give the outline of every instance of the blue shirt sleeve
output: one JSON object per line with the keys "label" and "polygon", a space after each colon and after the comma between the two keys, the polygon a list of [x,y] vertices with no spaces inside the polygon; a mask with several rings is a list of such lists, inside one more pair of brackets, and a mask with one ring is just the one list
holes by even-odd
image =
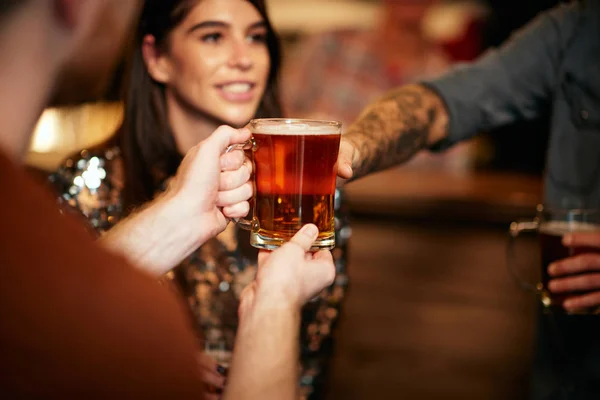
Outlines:
{"label": "blue shirt sleeve", "polygon": [[435,80],[420,82],[436,92],[444,101],[450,117],[448,138],[433,146],[431,150],[442,150],[457,142],[470,138],[480,132],[488,131],[517,121],[535,119],[551,100],[558,81],[563,52],[577,27],[583,7],[580,2],[574,2],[559,6],[539,15],[525,27],[512,36],[501,48],[490,50],[474,63],[458,65],[445,75]]}

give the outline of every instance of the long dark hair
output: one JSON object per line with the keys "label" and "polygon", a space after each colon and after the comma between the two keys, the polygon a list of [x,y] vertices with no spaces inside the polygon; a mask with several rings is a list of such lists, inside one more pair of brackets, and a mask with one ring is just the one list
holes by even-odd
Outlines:
{"label": "long dark hair", "polygon": [[[125,172],[123,194],[124,211],[128,213],[133,208],[152,199],[159,182],[175,173],[182,159],[178,151],[167,117],[164,86],[152,79],[147,70],[142,53],[143,38],[148,34],[154,36],[157,47],[165,46],[170,32],[183,21],[191,10],[200,0],[146,0],[128,64],[124,95],[124,120],[115,138],[122,151]],[[271,65],[265,92],[257,110],[256,117],[276,117],[282,114],[279,98],[277,81],[281,62],[280,42],[269,20],[264,0],[247,0],[256,8],[265,21],[267,29],[267,44]]]}

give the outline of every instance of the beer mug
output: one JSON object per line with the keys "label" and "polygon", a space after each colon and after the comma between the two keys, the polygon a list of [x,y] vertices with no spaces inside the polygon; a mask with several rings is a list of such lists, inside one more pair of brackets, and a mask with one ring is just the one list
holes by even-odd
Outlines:
{"label": "beer mug", "polygon": [[334,121],[320,121],[314,120],[273,118],[252,120],[248,126],[253,136],[248,143],[231,146],[228,151],[238,149],[251,150],[254,169],[254,178],[255,193],[251,219],[240,219],[236,221],[241,227],[250,231],[250,244],[256,248],[273,250],[285,243],[303,226],[309,223],[315,224],[319,230],[319,235],[310,250],[333,249],[335,246],[334,205],[337,170],[337,161],[341,136],[341,123]]}
{"label": "beer mug", "polygon": [[[600,249],[585,247],[568,247],[563,245],[562,240],[564,235],[568,233],[585,232],[600,232],[600,209],[557,209],[549,208],[539,205],[537,209],[537,216],[534,220],[515,222],[511,223],[509,232],[510,236],[508,247],[508,266],[512,276],[522,288],[537,294],[546,310],[564,314],[565,310],[562,306],[563,301],[570,296],[585,294],[585,292],[576,292],[555,294],[548,291],[548,284],[551,279],[548,273],[548,266],[552,263],[570,257],[585,253],[598,253]],[[514,249],[516,238],[523,232],[534,232],[538,236],[541,259],[541,282],[530,283],[520,277],[516,267],[516,260]],[[570,314],[583,314],[598,313],[598,309],[582,309]]]}

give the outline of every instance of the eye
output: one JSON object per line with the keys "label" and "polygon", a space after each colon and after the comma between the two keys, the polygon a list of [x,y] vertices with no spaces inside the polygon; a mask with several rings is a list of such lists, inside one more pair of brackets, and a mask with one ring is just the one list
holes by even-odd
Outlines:
{"label": "eye", "polygon": [[265,32],[258,32],[260,33],[256,33],[249,35],[248,39],[251,43],[255,43],[262,44],[266,43],[267,39],[267,33]]}
{"label": "eye", "polygon": [[206,34],[202,36],[201,37],[201,41],[205,43],[212,43],[216,44],[221,41],[221,40],[223,36],[221,33],[216,32],[214,33]]}

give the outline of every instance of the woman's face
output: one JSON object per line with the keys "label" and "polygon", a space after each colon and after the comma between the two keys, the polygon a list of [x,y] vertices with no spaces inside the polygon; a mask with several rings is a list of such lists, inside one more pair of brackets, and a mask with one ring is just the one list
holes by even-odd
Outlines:
{"label": "woman's face", "polygon": [[267,31],[264,20],[251,3],[245,0],[201,0],[189,13],[183,21],[171,32],[168,49],[159,55],[158,67],[162,73],[152,77],[165,84],[168,92],[175,100],[174,105],[188,110],[202,118],[208,118],[233,126],[244,126],[255,114],[264,92],[270,69],[270,59],[266,41]]}

